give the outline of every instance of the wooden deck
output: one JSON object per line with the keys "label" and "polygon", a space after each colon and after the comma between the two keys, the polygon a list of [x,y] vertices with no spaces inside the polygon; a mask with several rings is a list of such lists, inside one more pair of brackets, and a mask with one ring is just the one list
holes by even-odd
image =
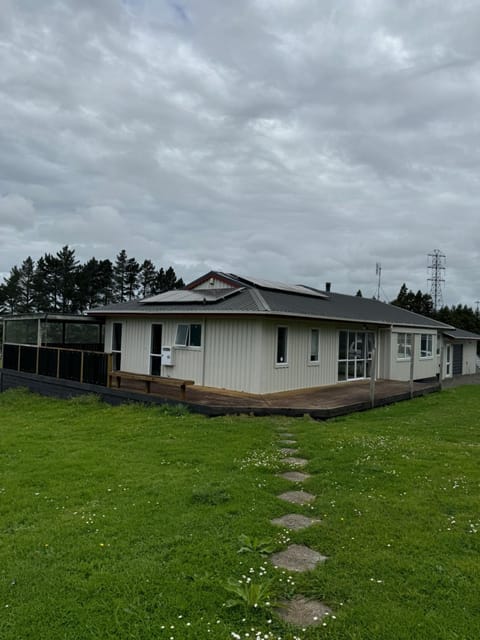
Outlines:
{"label": "wooden deck", "polygon": [[[161,379],[151,383],[150,393],[145,393],[145,385],[140,381],[125,381],[125,385],[118,389],[54,378],[40,375],[0,369],[0,392],[10,388],[25,387],[42,395],[67,398],[88,393],[96,394],[110,404],[119,404],[130,401],[156,404],[171,403],[184,403],[195,412],[210,416],[237,414],[301,416],[307,414],[316,419],[326,419],[355,412],[371,409],[370,392],[370,384],[369,380],[355,381],[334,385],[261,395],[237,392],[193,385],[187,387],[184,398],[180,388],[162,384]],[[375,386],[374,406],[381,406],[439,391],[441,387],[437,381],[415,382],[411,391],[409,383],[385,380],[378,380]]]}
{"label": "wooden deck", "polygon": [[[370,397],[370,380],[355,381],[334,385],[261,395],[245,393],[199,386],[195,385],[188,388],[183,399],[179,391],[163,385],[160,379],[151,385],[151,394],[141,394],[155,401],[160,397],[170,402],[175,401],[191,406],[192,410],[212,416],[236,413],[251,413],[255,415],[281,415],[300,416],[306,414],[318,419],[324,419],[372,408]],[[437,381],[415,382],[411,393],[409,383],[386,380],[378,380],[375,385],[374,406],[381,406],[439,391],[441,387]],[[143,387],[132,382],[125,386],[124,390],[140,394]]]}

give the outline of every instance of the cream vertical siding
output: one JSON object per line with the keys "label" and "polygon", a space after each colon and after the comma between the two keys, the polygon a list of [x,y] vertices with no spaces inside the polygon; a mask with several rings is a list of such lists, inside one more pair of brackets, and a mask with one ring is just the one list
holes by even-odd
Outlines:
{"label": "cream vertical siding", "polygon": [[255,393],[259,393],[260,383],[260,359],[262,335],[262,321],[255,319],[207,318],[204,335],[205,359],[205,367],[204,384],[208,386]]}
{"label": "cream vertical siding", "polygon": [[[198,385],[255,393],[268,393],[333,384],[337,383],[338,355],[338,337],[341,326],[332,323],[294,320],[278,321],[268,318],[178,318],[128,318],[106,321],[105,344],[107,352],[111,350],[112,322],[122,322],[122,369],[129,372],[149,374],[150,367],[151,325],[162,324],[162,344],[173,347],[173,366],[162,365],[162,376],[191,379]],[[392,333],[387,329],[378,331],[376,335],[377,353],[377,378],[408,380],[410,375],[410,361],[397,361],[397,333],[411,332],[416,334],[414,375],[416,379],[434,377],[438,370],[437,345],[436,332],[425,330],[403,330],[398,328]],[[174,345],[178,323],[186,324],[197,323],[202,324],[202,347],[181,348]],[[287,364],[276,365],[277,329],[280,325],[288,328]],[[420,333],[431,333],[433,337],[433,358],[420,359]],[[311,329],[319,329],[319,363],[310,363]],[[475,343],[464,346],[465,369],[475,367]],[[355,330],[355,325],[342,327]],[[359,324],[356,330],[364,330]]]}
{"label": "cream vertical siding", "polygon": [[[203,323],[198,320],[186,319],[150,319],[125,318],[116,320],[107,320],[105,334],[105,347],[107,351],[111,351],[112,322],[121,322],[123,326],[122,333],[122,370],[134,373],[149,374],[150,370],[151,329],[152,324],[162,324],[162,345],[174,346],[177,323]],[[202,384],[203,358],[203,348],[174,348],[174,366],[162,366],[161,375],[167,377],[176,377],[194,380],[196,384]]]}
{"label": "cream vertical siding", "polygon": [[122,338],[122,362],[121,366],[122,370],[134,373],[149,373],[150,337],[150,327],[151,323],[147,323],[142,319],[127,319],[123,321]]}
{"label": "cream vertical siding", "polygon": [[376,379],[390,379],[391,373],[391,349],[392,335],[389,330],[385,329],[378,330],[377,339],[377,368]]}
{"label": "cream vertical siding", "polygon": [[463,360],[462,375],[470,375],[476,373],[476,361],[477,345],[476,341],[463,341]]}
{"label": "cream vertical siding", "polygon": [[[289,321],[291,322],[276,322],[272,320],[264,320],[262,330],[263,346],[259,354],[261,358],[259,365],[261,376],[258,393],[265,393],[333,384],[337,381],[338,330],[324,323]],[[287,347],[287,363],[283,365],[276,365],[277,329],[280,325],[288,328]],[[310,349],[311,329],[319,329],[319,363],[310,363]]]}
{"label": "cream vertical siding", "polygon": [[[415,348],[413,356],[414,360],[414,371],[413,376],[416,380],[436,377],[438,370],[438,360],[436,355],[437,343],[437,333],[435,330],[421,329],[396,328],[392,331],[391,342],[391,373],[390,378],[394,380],[408,381],[410,378],[410,373],[411,361],[398,359],[397,354],[397,334],[402,333],[407,333],[415,335]],[[421,334],[428,334],[433,336],[432,345],[432,357],[426,358],[420,358]]]}

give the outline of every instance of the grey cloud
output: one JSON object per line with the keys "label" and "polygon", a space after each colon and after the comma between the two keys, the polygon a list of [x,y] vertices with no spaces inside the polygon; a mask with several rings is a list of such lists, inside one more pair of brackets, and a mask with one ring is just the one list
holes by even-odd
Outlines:
{"label": "grey cloud", "polygon": [[55,3],[5,1],[0,23],[0,196],[15,195],[21,215],[8,214],[9,224],[2,236],[0,271],[6,271],[30,253],[34,258],[67,243],[75,247],[80,258],[112,257],[123,247],[140,259],[150,257],[160,264],[171,263],[186,280],[211,267],[322,286],[326,279],[335,283],[335,290],[371,292],[376,288],[375,263],[381,261],[388,295],[393,297],[404,280],[410,288],[427,290],[426,254],[437,246],[448,255],[446,296],[451,303],[478,299],[475,265],[478,259],[479,139],[478,117],[480,77],[478,27],[480,8],[474,3],[405,2],[400,4],[379,1],[343,3],[306,0],[249,0],[234,7],[222,0],[159,2],[151,0],[60,1]]}

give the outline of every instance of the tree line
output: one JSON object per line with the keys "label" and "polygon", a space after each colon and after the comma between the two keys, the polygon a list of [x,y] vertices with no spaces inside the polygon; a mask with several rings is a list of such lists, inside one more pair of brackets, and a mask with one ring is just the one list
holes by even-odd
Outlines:
{"label": "tree line", "polygon": [[97,306],[147,297],[164,291],[184,287],[183,279],[178,279],[172,266],[157,269],[152,261],[146,258],[141,264],[133,257],[129,257],[124,248],[119,252],[114,262],[108,259],[99,260],[94,257],[82,264],[75,256],[75,250],[66,245],[55,254],[46,253],[35,262],[29,255],[20,266],[14,266],[8,275],[0,285],[0,313],[16,313],[49,312],[77,314]]}
{"label": "tree line", "polygon": [[431,294],[423,293],[420,290],[415,293],[407,288],[405,282],[400,289],[396,299],[391,302],[392,304],[434,319],[464,330],[480,334],[480,314],[472,308],[466,305],[443,306],[439,309],[435,311]]}

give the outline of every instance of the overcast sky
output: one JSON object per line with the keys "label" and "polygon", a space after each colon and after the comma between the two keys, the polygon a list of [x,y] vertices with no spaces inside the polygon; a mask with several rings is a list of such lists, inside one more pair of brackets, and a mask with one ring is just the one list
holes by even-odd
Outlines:
{"label": "overcast sky", "polygon": [[413,290],[429,291],[427,257],[436,248],[446,255],[444,302],[474,304],[480,296],[479,265],[480,217],[480,1],[400,0],[0,0],[0,275],[29,255],[35,259],[68,243],[83,262],[92,256],[113,259],[122,248],[139,260],[150,258],[159,266],[171,266],[187,281],[211,269],[321,287],[330,280],[335,291],[372,295],[377,291],[376,262],[382,265],[382,297],[393,299],[404,281]]}

